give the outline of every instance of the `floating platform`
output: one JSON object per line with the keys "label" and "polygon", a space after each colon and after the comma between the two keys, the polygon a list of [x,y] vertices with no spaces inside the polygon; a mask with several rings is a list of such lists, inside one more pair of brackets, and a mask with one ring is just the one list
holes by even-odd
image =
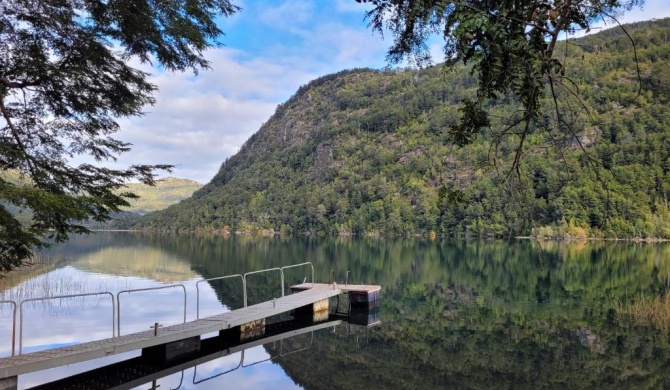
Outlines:
{"label": "floating platform", "polygon": [[239,327],[240,339],[255,339],[264,332],[266,318],[295,310],[296,314],[306,313],[314,315],[314,322],[328,319],[328,299],[347,292],[350,297],[360,295],[366,296],[359,302],[378,302],[381,286],[304,283],[290,288],[294,294],[229,312],[184,323],[147,331],[70,346],[24,354],[0,359],[0,389],[12,389],[18,375],[141,349],[144,352],[156,353],[158,347],[163,349],[159,353],[164,356],[179,352],[173,350],[184,348],[189,352],[200,348],[200,335],[228,330]]}
{"label": "floating platform", "polygon": [[380,306],[380,296],[381,286],[377,285],[369,285],[331,284],[304,283],[299,285],[291,286],[291,291],[305,291],[313,288],[317,288],[321,289],[326,288],[336,288],[340,290],[344,293],[348,293],[349,299],[352,307],[356,308],[358,307],[371,308]]}

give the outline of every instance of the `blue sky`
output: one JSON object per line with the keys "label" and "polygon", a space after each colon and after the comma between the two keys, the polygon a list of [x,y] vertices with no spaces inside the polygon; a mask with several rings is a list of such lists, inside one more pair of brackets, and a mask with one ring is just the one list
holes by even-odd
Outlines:
{"label": "blue sky", "polygon": [[[121,156],[119,166],[134,164],[173,164],[177,166],[171,175],[206,183],[214,176],[223,161],[238,151],[241,146],[272,114],[278,104],[284,102],[302,85],[319,76],[356,67],[380,68],[385,66],[386,49],[392,44],[389,36],[385,40],[377,33],[373,34],[364,19],[365,12],[371,6],[351,0],[275,0],[269,1],[233,0],[244,9],[232,17],[221,20],[220,24],[226,35],[221,40],[225,46],[207,51],[206,55],[213,69],[200,72],[196,77],[191,73],[168,73],[142,65],[136,66],[152,73],[150,80],[159,87],[156,104],[145,108],[145,116],[119,120],[122,128],[116,137],[134,145],[132,151]],[[623,16],[623,23],[670,16],[670,0],[648,0],[642,9],[636,9]],[[440,41],[436,39],[430,47],[436,61],[441,61]]]}

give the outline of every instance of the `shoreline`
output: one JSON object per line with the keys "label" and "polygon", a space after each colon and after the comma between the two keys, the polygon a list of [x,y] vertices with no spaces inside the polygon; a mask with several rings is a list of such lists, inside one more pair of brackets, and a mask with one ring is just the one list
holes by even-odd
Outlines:
{"label": "shoreline", "polygon": [[670,239],[662,238],[586,238],[582,239],[566,238],[538,238],[531,236],[515,236],[514,239],[527,240],[531,240],[551,242],[573,242],[596,241],[603,241],[626,242],[653,243],[663,243],[670,242]]}
{"label": "shoreline", "polygon": [[[531,236],[514,236],[514,239],[523,240],[531,240],[547,242],[575,242],[598,241],[625,242],[648,243],[665,243],[670,242],[670,239],[662,238],[598,238],[596,237],[580,239],[570,238],[538,238]],[[91,229],[91,232],[147,232],[163,234],[203,234],[203,232],[165,232],[150,230],[128,229]],[[342,234],[332,235],[332,237],[344,237],[387,238],[424,238],[430,240],[435,239],[423,235],[417,234],[409,236],[398,237],[374,235],[358,235],[351,233],[349,234]],[[488,237],[471,237],[439,236],[436,238],[443,238],[473,240],[505,240],[504,238]],[[256,234],[250,231],[236,232],[234,234],[229,233],[228,236],[232,235],[247,236],[254,236],[265,237],[277,235],[283,236],[276,232],[273,234]],[[312,235],[299,234],[295,235],[291,234],[287,236],[294,236],[299,237]],[[214,232],[204,233],[204,234],[221,235]]]}

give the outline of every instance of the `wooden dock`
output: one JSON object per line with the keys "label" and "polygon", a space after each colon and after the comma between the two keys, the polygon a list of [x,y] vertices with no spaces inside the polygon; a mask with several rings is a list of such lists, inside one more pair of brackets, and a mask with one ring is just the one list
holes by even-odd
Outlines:
{"label": "wooden dock", "polygon": [[[231,346],[221,342],[216,337],[203,340],[202,350],[190,356],[187,360],[179,359],[172,361],[162,362],[140,356],[95,369],[31,388],[35,390],[59,390],[80,389],[84,388],[90,390],[129,390],[141,385],[220,358],[242,352],[240,365],[232,370],[233,371],[243,366],[245,350],[261,345],[275,342],[327,328],[331,328],[343,324],[343,320],[336,319],[316,324],[310,324],[296,328],[280,329],[265,335],[264,337],[239,343]],[[119,377],[123,377],[124,383],[120,383]],[[206,378],[201,381],[210,379]]]}
{"label": "wooden dock", "polygon": [[283,313],[300,310],[314,313],[314,321],[318,320],[328,316],[328,299],[343,293],[356,294],[379,294],[380,286],[361,286],[351,285],[307,283],[290,288],[297,293],[233,311],[180,324],[159,328],[156,333],[152,330],[49,350],[34,352],[0,359],[0,389],[12,389],[12,380],[15,384],[18,375],[141,349],[145,351],[158,346],[167,346],[173,343],[183,343],[187,340],[191,340],[199,346],[201,335],[240,327],[241,337],[254,338],[265,326],[265,319]]}

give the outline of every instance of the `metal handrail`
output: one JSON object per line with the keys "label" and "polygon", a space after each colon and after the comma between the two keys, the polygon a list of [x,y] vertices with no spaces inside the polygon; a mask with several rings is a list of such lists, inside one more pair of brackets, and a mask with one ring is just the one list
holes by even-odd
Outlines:
{"label": "metal handrail", "polygon": [[284,339],[281,340],[280,349],[280,356],[282,357],[295,353],[310,349],[313,343],[314,335],[314,331],[310,332],[311,336],[310,342],[308,346],[304,348],[288,352],[289,353],[284,353],[283,350],[283,345]]}
{"label": "metal handrail", "polygon": [[187,300],[186,289],[183,284],[175,284],[173,285],[161,286],[155,287],[136,289],[124,290],[120,291],[116,294],[117,306],[117,335],[121,336],[120,330],[121,320],[121,315],[120,294],[124,293],[128,293],[144,291],[159,290],[163,289],[180,287],[183,289],[184,297],[184,318],[183,322],[186,323],[186,304]]}
{"label": "metal handrail", "polygon": [[314,332],[311,332],[311,337],[309,346],[305,348],[300,349],[292,351],[285,353],[283,351],[283,346],[285,339],[279,340],[280,346],[278,355],[272,356],[266,359],[251,363],[252,364],[245,365],[243,361],[245,356],[242,356],[242,362],[241,367],[245,368],[250,367],[254,365],[273,360],[279,357],[282,357],[309,349],[313,345]]}
{"label": "metal handrail", "polygon": [[[227,279],[229,278],[240,277],[242,280],[243,288],[243,292],[246,291],[246,281],[244,277],[240,274],[236,274],[234,275],[229,275],[225,276],[206,279],[203,279],[196,282],[196,319],[199,319],[199,310],[200,306],[199,299],[199,283],[210,281]],[[246,306],[246,301],[245,303],[245,308]]]}
{"label": "metal handrail", "polygon": [[310,265],[312,273],[311,276],[311,283],[314,284],[315,280],[315,273],[313,264],[310,262],[306,262],[298,264],[281,267],[280,269],[282,276],[281,278],[282,282],[282,296],[284,296],[284,288],[285,290],[284,281],[285,281],[284,274],[284,270],[290,268],[298,267],[301,266]]}
{"label": "metal handrail", "polygon": [[225,375],[238,369],[242,366],[243,361],[244,357],[244,350],[241,351],[241,356],[240,361],[236,367],[227,371],[220,373],[198,381],[196,381],[197,369],[197,365],[195,366],[194,367],[193,384],[197,384],[202,383],[209,380]]}
{"label": "metal handrail", "polygon": [[267,361],[270,361],[277,358],[281,356],[281,344],[280,346],[280,354],[273,356],[270,357],[266,359],[251,363],[252,364],[245,365],[244,362],[244,358],[242,359],[242,363],[241,367],[244,368],[250,367]]}
{"label": "metal handrail", "polygon": [[280,273],[282,289],[282,297],[284,296],[283,285],[284,285],[283,274],[281,268],[269,268],[267,269],[266,269],[255,271],[245,273],[243,276],[245,282],[244,285],[244,307],[247,307],[247,287],[246,278],[248,275],[266,272],[275,271],[279,271]]}
{"label": "metal handrail", "polygon": [[87,293],[67,295],[55,296],[36,298],[31,298],[23,300],[19,305],[20,320],[19,337],[19,355],[22,354],[23,321],[23,304],[27,302],[48,300],[55,299],[60,299],[80,297],[91,296],[104,295],[108,295],[111,297],[112,305],[112,339],[114,336],[114,318],[115,306],[114,297],[111,292],[95,292],[91,293]]}
{"label": "metal handrail", "polygon": [[15,350],[16,328],[16,321],[17,305],[15,301],[7,300],[0,300],[0,304],[11,304],[13,307],[12,331],[12,356],[16,355],[15,354]]}
{"label": "metal handrail", "polygon": [[184,370],[182,370],[181,373],[181,377],[179,385],[175,388],[174,389],[172,388],[169,390],[176,390],[180,389],[183,383],[184,374]]}

